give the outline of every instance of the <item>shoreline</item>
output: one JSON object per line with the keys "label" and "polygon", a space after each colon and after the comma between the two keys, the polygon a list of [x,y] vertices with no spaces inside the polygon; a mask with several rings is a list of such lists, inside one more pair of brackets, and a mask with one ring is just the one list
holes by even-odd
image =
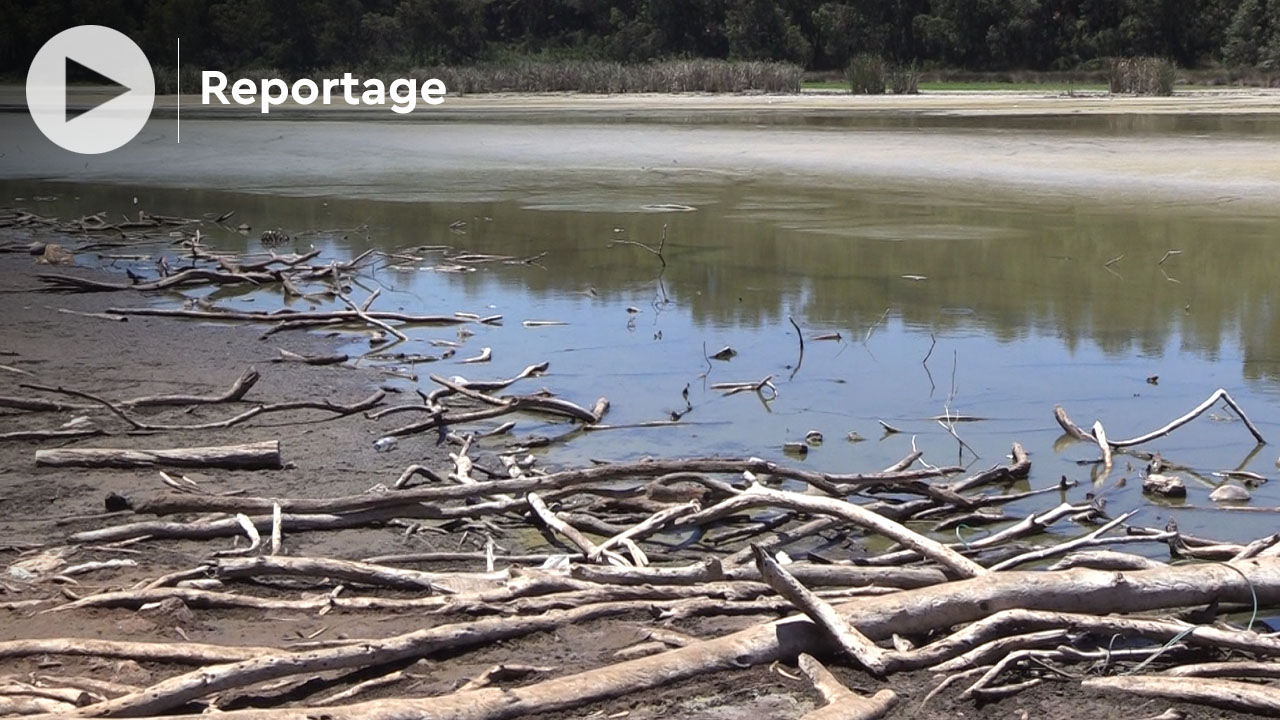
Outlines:
{"label": "shoreline", "polygon": [[[561,117],[660,119],[675,113],[712,113],[726,115],[772,113],[980,117],[1023,116],[1141,114],[1176,115],[1280,115],[1280,88],[1226,88],[1183,91],[1167,97],[1116,95],[1094,91],[1063,92],[1031,90],[981,91],[956,90],[924,91],[917,95],[853,95],[845,92],[821,90],[789,94],[728,94],[682,93],[660,94],[510,93],[447,95],[442,106],[419,106],[410,114],[393,113],[390,106],[300,105],[290,100],[272,108],[272,114],[298,119],[321,116],[326,119],[443,120],[518,120],[532,113],[554,113]],[[179,104],[184,118],[264,117],[257,106],[201,106],[199,93],[176,95],[157,95],[153,114],[162,117],[177,116]],[[88,86],[70,87],[68,94],[68,109],[88,109],[115,96],[111,91]],[[0,112],[25,112],[25,89],[20,85],[0,85]]]}

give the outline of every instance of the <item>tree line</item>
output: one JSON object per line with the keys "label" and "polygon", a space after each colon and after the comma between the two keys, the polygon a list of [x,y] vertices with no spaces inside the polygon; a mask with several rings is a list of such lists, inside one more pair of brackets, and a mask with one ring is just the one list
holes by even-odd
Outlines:
{"label": "tree line", "polygon": [[631,62],[684,57],[790,61],[810,69],[844,69],[851,57],[866,53],[899,63],[977,70],[1071,70],[1105,57],[1144,55],[1166,57],[1185,67],[1219,64],[1280,69],[1280,0],[864,0],[848,2],[809,0],[311,0],[0,0],[0,73],[22,74],[43,42],[62,29],[83,23],[111,26],[135,38],[157,65],[174,61],[177,37],[181,37],[184,63],[226,70],[270,68],[293,73],[332,68],[378,71],[422,65],[498,62],[514,57],[596,59]]}

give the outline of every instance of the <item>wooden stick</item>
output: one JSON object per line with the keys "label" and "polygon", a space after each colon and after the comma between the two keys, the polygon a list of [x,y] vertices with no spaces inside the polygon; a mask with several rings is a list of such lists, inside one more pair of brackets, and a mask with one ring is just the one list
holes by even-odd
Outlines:
{"label": "wooden stick", "polygon": [[1123,693],[1200,704],[1228,710],[1274,716],[1280,715],[1280,688],[1238,681],[1202,678],[1190,683],[1182,678],[1148,675],[1089,678],[1085,679],[1082,684],[1084,688],[1109,693]]}
{"label": "wooden stick", "polygon": [[550,510],[542,499],[535,493],[531,492],[525,496],[536,517],[550,530],[557,532],[568,540],[589,558],[597,558],[604,557],[619,564],[628,565],[627,561],[617,554],[610,552],[601,552],[597,546],[577,529],[567,523]]}
{"label": "wooden stick", "polygon": [[168,493],[141,500],[135,505],[137,512],[161,515],[185,512],[225,512],[266,513],[278,502],[285,513],[342,513],[375,508],[465,499],[476,494],[526,493],[531,490],[539,492],[633,477],[659,477],[679,472],[740,474],[745,471],[805,481],[815,477],[861,485],[895,483],[897,475],[886,473],[851,474],[844,475],[821,474],[760,459],[693,458],[609,464],[562,471],[548,475],[482,482],[474,486],[436,485],[380,494],[364,493],[338,498],[281,498],[217,496],[200,497]]}
{"label": "wooden stick", "polygon": [[870,640],[849,624],[827,603],[806,588],[757,545],[752,544],[756,565],[765,581],[780,595],[788,600],[811,619],[830,636],[833,641],[852,659],[877,676],[884,676],[887,666],[884,659],[885,653]]}
{"label": "wooden stick", "polygon": [[253,470],[260,469],[280,469],[283,465],[278,440],[253,443],[221,446],[163,449],[64,448],[35,451],[35,463],[40,466],[67,467],[104,467],[127,468],[166,466],[208,468],[212,467]]}
{"label": "wooden stick", "polygon": [[887,714],[899,701],[898,695],[891,689],[882,689],[870,698],[866,698],[848,689],[835,678],[823,665],[812,656],[806,653],[801,653],[798,658],[799,667],[823,698],[824,707],[804,715],[801,720],[875,720]]}
{"label": "wooden stick", "polygon": [[942,544],[918,534],[896,522],[851,503],[834,498],[825,498],[765,488],[754,484],[747,492],[700,512],[680,519],[679,526],[694,526],[745,508],[765,505],[783,507],[818,514],[836,516],[858,526],[888,537],[943,565],[963,577],[976,577],[988,574],[986,569]]}
{"label": "wooden stick", "polygon": [[4,433],[0,433],[0,441],[10,440],[19,441],[64,439],[97,436],[107,434],[101,428],[78,428],[47,430],[38,430],[16,431]]}
{"label": "wooden stick", "polygon": [[[1063,572],[1010,572],[876,597],[865,597],[835,607],[842,613],[856,613],[859,629],[871,639],[886,639],[892,634],[920,634],[976,620],[1011,607],[1094,613],[1128,612],[1202,604],[1215,599],[1225,602],[1249,601],[1255,591],[1261,604],[1280,601],[1280,560],[1260,559],[1240,563],[1237,571],[1218,565],[1189,565],[1126,573],[1118,580],[1116,572],[1076,569]],[[404,717],[449,717],[455,720],[496,720],[566,710],[714,672],[764,664],[821,648],[825,641],[807,618],[790,618],[657,654],[515,688],[488,688],[434,698],[383,700],[325,709],[333,720],[386,720]],[[221,720],[303,720],[315,714],[304,708],[225,712]],[[207,675],[217,692],[225,675],[220,668]],[[369,663],[384,658],[380,644],[370,651]],[[166,690],[160,704],[168,708],[176,697]],[[176,684],[199,682],[193,676]],[[716,607],[727,605],[723,600],[714,600]],[[202,720],[197,714],[181,720]],[[241,674],[239,683],[252,679]]]}
{"label": "wooden stick", "polygon": [[379,293],[380,289],[374,292],[368,299],[365,307],[357,306],[341,289],[341,282],[336,267],[333,272],[337,297],[350,307],[353,312],[362,320],[395,336],[400,342],[408,341],[408,336],[399,330],[380,319],[373,317],[367,310],[367,306]]}
{"label": "wooden stick", "polygon": [[[1118,441],[1101,438],[1102,442],[1107,442],[1111,448],[1118,449],[1138,445],[1163,436],[1188,423],[1211,408],[1220,399],[1236,412],[1258,444],[1266,444],[1265,438],[1225,389],[1219,388],[1194,409],[1156,430],[1134,438]],[[1061,406],[1055,406],[1055,417],[1064,430],[1073,437],[1090,442],[1098,442],[1099,438],[1083,430],[1069,419]]]}
{"label": "wooden stick", "polygon": [[1111,520],[1087,535],[1054,545],[1030,551],[1002,561],[991,566],[992,571],[1006,570],[1024,563],[1042,559],[1069,552],[1079,547],[1090,545],[1107,532],[1123,523],[1138,513],[1137,509],[1123,514]]}
{"label": "wooden stick", "polygon": [[95,657],[190,665],[206,665],[218,663],[235,662],[280,652],[278,648],[166,642],[139,642],[70,638],[48,638],[5,641],[0,642],[0,658],[16,658],[49,655]]}
{"label": "wooden stick", "polygon": [[[363,320],[354,310],[316,311],[278,311],[274,312],[256,311],[205,310],[143,307],[139,308],[108,308],[106,312],[119,315],[169,317],[213,321],[234,321],[278,323],[284,321],[348,321]],[[449,315],[417,315],[388,311],[370,311],[365,314],[372,318],[395,321],[410,325],[446,326],[468,324],[473,320]]]}
{"label": "wooden stick", "polygon": [[680,517],[699,510],[700,506],[696,501],[692,501],[664,509],[655,513],[648,518],[632,527],[623,533],[611,537],[597,547],[595,555],[588,555],[590,562],[598,562],[600,553],[623,541],[639,539],[658,531]]}
{"label": "wooden stick", "polygon": [[252,366],[244,371],[232,384],[227,390],[222,393],[214,395],[159,395],[138,397],[123,401],[118,404],[123,407],[145,407],[227,403],[240,401],[247,393],[260,379],[260,373]]}
{"label": "wooden stick", "polygon": [[632,609],[629,603],[601,604],[568,611],[553,611],[534,617],[490,618],[421,630],[378,641],[367,641],[348,646],[301,652],[269,651],[255,658],[231,664],[207,666],[193,672],[169,678],[141,691],[86,707],[79,712],[79,716],[138,716],[164,712],[201,697],[235,688],[300,674],[310,675],[319,671],[387,664],[440,652],[487,644],[540,631],[618,614]]}

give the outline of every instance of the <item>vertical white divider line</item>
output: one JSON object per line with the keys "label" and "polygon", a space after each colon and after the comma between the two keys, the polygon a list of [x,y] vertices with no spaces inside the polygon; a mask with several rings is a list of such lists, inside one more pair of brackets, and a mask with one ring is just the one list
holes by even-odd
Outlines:
{"label": "vertical white divider line", "polygon": [[181,70],[180,47],[180,36],[177,39],[177,143],[180,144],[181,110]]}

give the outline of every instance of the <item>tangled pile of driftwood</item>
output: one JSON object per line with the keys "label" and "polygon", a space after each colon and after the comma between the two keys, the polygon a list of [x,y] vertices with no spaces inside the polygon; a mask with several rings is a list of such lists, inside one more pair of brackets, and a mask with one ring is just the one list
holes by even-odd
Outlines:
{"label": "tangled pile of driftwood", "polygon": [[[36,450],[36,464],[158,468],[168,490],[144,497],[118,498],[108,525],[55,539],[9,566],[2,609],[16,622],[25,612],[74,615],[100,608],[254,609],[298,614],[413,613],[423,627],[401,635],[320,641],[289,648],[68,637],[0,642],[0,660],[70,654],[190,667],[144,687],[98,677],[9,677],[0,683],[0,713],[137,717],[217,709],[236,699],[226,718],[513,718],[620,697],[713,672],[795,662],[824,700],[810,718],[877,718],[901,701],[891,685],[894,674],[929,669],[940,677],[930,696],[909,699],[915,709],[943,691],[988,701],[1052,681],[1280,715],[1280,690],[1262,679],[1280,676],[1280,639],[1261,631],[1260,612],[1280,603],[1280,533],[1240,546],[1129,524],[1134,512],[1113,514],[1099,502],[1046,502],[1045,510],[1018,517],[999,508],[1071,491],[1068,479],[1022,493],[1008,487],[1031,472],[1030,458],[1014,443],[1008,462],[976,473],[928,464],[917,451],[881,471],[835,475],[756,458],[659,459],[548,471],[515,446],[491,456],[472,457],[480,432],[466,426],[512,413],[552,413],[585,427],[599,426],[609,406],[603,398],[590,409],[544,394],[501,394],[518,382],[548,370],[540,363],[507,380],[477,381],[438,378],[417,404],[384,407],[383,392],[354,403],[279,401],[252,405],[219,421],[188,425],[160,423],[137,408],[244,404],[258,376],[251,368],[223,393],[112,399],[68,388],[28,385],[37,395],[0,397],[0,405],[30,412],[96,412],[130,434],[233,427],[267,412],[319,411],[375,419],[401,412],[427,416],[388,435],[435,430],[456,447],[448,467],[411,466],[368,492],[343,497],[254,497],[209,493],[174,467],[269,468],[286,462],[274,440],[222,447],[133,449],[67,448]],[[646,618],[650,637],[613,664],[549,678],[546,668],[496,667],[454,692],[423,698],[404,692],[406,666],[424,657],[462,654],[504,640],[604,617]],[[290,555],[290,535],[388,525],[486,539],[481,550],[337,558]],[[67,565],[70,548],[124,547],[140,540],[206,542],[205,561],[122,583],[85,594],[53,582],[122,569],[118,560]],[[303,255],[254,266],[210,258],[221,268],[187,276],[323,280],[342,296],[341,266],[309,267]],[[729,634],[693,638],[670,627],[686,618],[745,615],[780,617]],[[858,667],[884,688],[867,698],[840,684],[817,659]],[[1104,465],[1142,440],[1110,442],[1101,426],[1085,432],[1058,411],[1067,433],[1099,445]],[[544,537],[553,549],[499,553],[492,538],[532,535]],[[882,552],[848,552],[840,543],[861,535],[881,535],[895,544]],[[1103,547],[1133,544],[1163,545],[1181,565]],[[349,301],[350,313],[323,321],[403,322]],[[942,542],[943,534],[979,524],[999,528],[977,539]],[[281,592],[278,578],[307,579],[305,592]],[[1046,530],[1072,524],[1089,529],[1069,539]],[[5,439],[67,439],[54,430]],[[62,287],[116,290],[56,279]],[[382,699],[351,702],[376,687]],[[1167,434],[1194,414],[1156,431]]]}
{"label": "tangled pile of driftwood", "polygon": [[[1280,534],[1241,547],[1128,524],[1133,512],[1110,517],[1097,503],[1061,503],[1017,519],[997,510],[1009,502],[1068,491],[1068,481],[1020,494],[998,489],[1030,472],[1029,457],[1015,444],[1009,462],[963,478],[959,468],[929,466],[916,452],[881,472],[833,475],[754,458],[662,459],[544,472],[517,454],[474,460],[464,424],[489,408],[512,412],[549,409],[493,394],[546,367],[536,365],[518,378],[493,382],[444,381],[422,400],[434,422],[447,424],[460,444],[448,468],[411,467],[381,489],[342,498],[250,497],[209,494],[172,471],[160,473],[171,491],[129,499],[127,512],[151,518],[71,534],[10,567],[36,596],[53,579],[119,567],[110,561],[73,566],[60,562],[70,548],[246,536],[247,547],[210,546],[207,562],[66,601],[70,593],[4,602],[10,613],[50,612],[71,615],[89,608],[147,608],[166,603],[208,611],[239,607],[304,614],[419,612],[425,628],[398,636],[335,641],[290,649],[67,638],[0,642],[0,657],[82,655],[193,666],[148,687],[125,687],[94,678],[64,679],[60,686],[13,680],[0,688],[1,708],[86,716],[156,716],[199,703],[210,709],[250,688],[271,707],[305,680],[324,677],[330,690],[358,668],[362,679],[319,705],[230,710],[235,718],[516,717],[621,696],[713,671],[795,661],[829,703],[813,717],[879,718],[895,704],[892,674],[929,668],[942,676],[935,693],[954,686],[963,696],[991,700],[1046,682],[1082,682],[1089,687],[1181,699],[1270,713],[1280,712],[1280,689],[1220,677],[1268,677],[1280,672],[1280,641],[1254,628],[1259,611],[1280,601]],[[513,687],[496,687],[501,668],[452,694],[343,704],[362,692],[401,683],[407,663],[596,618],[652,617],[653,637],[616,665]],[[408,554],[357,559],[289,556],[287,538],[295,533],[390,524],[502,537],[521,527],[537,528],[562,549],[540,554],[497,554],[491,539],[484,551]],[[270,443],[243,445],[232,463],[218,449],[151,451],[37,450],[37,463],[175,467],[187,465],[279,466],[279,448]],[[763,613],[789,617],[719,637],[695,639],[666,627],[685,618]],[[96,402],[123,422],[144,405],[244,401],[249,372],[227,392],[213,397],[171,396]],[[883,535],[898,545],[876,555],[812,549],[793,562],[787,550],[862,532]],[[815,657],[861,667],[886,688],[867,699],[837,684]],[[1216,561],[1177,565],[1097,547],[1133,543],[1166,543],[1172,555]],[[942,543],[938,533],[978,524],[1005,523],[1003,528],[973,541]],[[259,582],[284,576],[311,580],[301,597],[262,592]],[[1091,531],[1066,541],[1046,541],[1046,528],[1067,523],[1091,526]],[[378,397],[333,412],[388,413]],[[584,423],[600,422],[600,413],[579,409],[564,413]],[[1233,611],[1252,616],[1245,627],[1220,620]],[[1178,677],[1213,677],[1188,685]],[[927,520],[932,531],[909,529]]]}

